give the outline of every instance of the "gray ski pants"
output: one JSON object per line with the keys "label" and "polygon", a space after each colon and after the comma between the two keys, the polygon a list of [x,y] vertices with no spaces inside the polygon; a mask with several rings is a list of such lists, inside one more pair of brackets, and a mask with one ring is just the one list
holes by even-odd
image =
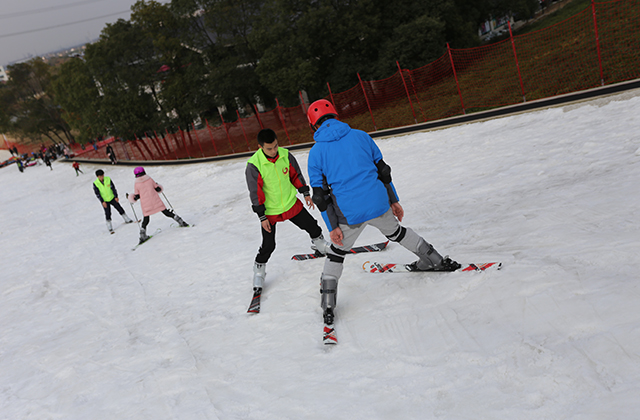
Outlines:
{"label": "gray ski pants", "polygon": [[325,262],[321,278],[321,292],[322,296],[321,305],[323,310],[329,307],[335,308],[337,301],[337,285],[342,274],[344,257],[353,246],[365,227],[369,225],[375,227],[390,240],[398,243],[419,257],[418,267],[423,270],[432,267],[438,267],[442,261],[442,257],[433,247],[411,229],[401,226],[390,208],[386,213],[378,217],[357,225],[340,225],[343,235],[343,246],[333,244]]}

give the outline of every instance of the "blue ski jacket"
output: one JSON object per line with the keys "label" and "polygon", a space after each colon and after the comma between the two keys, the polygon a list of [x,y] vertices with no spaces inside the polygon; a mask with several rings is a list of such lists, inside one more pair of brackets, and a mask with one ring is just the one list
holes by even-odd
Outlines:
{"label": "blue ski jacket", "polygon": [[347,124],[335,119],[329,119],[322,124],[314,134],[315,143],[309,153],[308,166],[310,186],[316,188],[321,186],[331,198],[329,207],[322,215],[329,230],[333,230],[341,223],[356,225],[380,216],[389,210],[391,203],[397,202],[398,198],[392,183],[386,185],[379,179],[376,165],[383,157],[381,152],[373,140],[366,132],[352,128]]}

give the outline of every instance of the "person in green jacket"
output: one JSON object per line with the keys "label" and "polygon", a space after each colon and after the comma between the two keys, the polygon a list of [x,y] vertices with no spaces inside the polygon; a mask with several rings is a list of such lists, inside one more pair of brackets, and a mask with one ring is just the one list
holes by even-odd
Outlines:
{"label": "person in green jacket", "polygon": [[111,206],[113,206],[123,218],[126,223],[131,223],[133,222],[125,212],[125,211],[119,203],[119,199],[115,185],[110,178],[104,175],[104,170],[98,169],[95,173],[97,177],[93,184],[94,193],[103,206],[105,214],[107,227],[110,233],[114,233],[111,220]]}
{"label": "person in green jacket", "polygon": [[257,138],[259,150],[254,153],[248,161],[245,173],[246,180],[253,211],[258,215],[261,225],[262,243],[255,259],[253,283],[254,291],[263,289],[266,272],[266,264],[276,246],[275,238],[277,222],[289,220],[301,229],[308,233],[316,249],[325,255],[330,245],[325,241],[320,227],[317,222],[297,197],[297,193],[302,193],[307,206],[312,209],[314,205],[310,195],[310,189],[295,158],[287,149],[279,147],[276,133],[270,129],[263,129],[258,134]]}

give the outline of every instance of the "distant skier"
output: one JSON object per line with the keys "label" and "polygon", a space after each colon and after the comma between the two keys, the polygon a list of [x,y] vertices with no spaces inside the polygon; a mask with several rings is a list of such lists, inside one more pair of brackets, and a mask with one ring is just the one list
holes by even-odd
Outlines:
{"label": "distant skier", "polygon": [[151,215],[161,212],[167,217],[174,219],[182,228],[190,226],[181,218],[171,210],[167,209],[164,203],[158,193],[163,191],[162,186],[154,181],[151,177],[147,175],[143,167],[136,167],[134,170],[135,179],[134,190],[133,194],[127,194],[127,198],[132,204],[139,200],[141,205],[142,212],[144,217],[140,229],[140,244],[150,238],[145,231],[149,223]]}
{"label": "distant skier", "polygon": [[111,162],[111,164],[117,164],[117,159],[114,151],[111,145],[108,145],[106,148],[106,153],[109,158]]}
{"label": "distant skier", "polygon": [[114,233],[111,220],[111,206],[113,206],[123,218],[126,224],[134,222],[128,216],[120,205],[117,191],[115,185],[111,179],[104,175],[104,170],[98,169],[95,173],[97,177],[93,184],[93,189],[96,196],[101,203],[104,209],[106,220],[106,224],[109,232]]}
{"label": "distant skier", "polygon": [[52,170],[53,169],[52,167],[51,160],[50,156],[48,152],[46,152],[43,156],[44,163]]}
{"label": "distant skier", "polygon": [[79,174],[80,173],[84,173],[80,168],[80,166],[78,162],[76,161],[74,161],[72,165],[72,166],[75,170],[76,174],[77,177]]}
{"label": "distant skier", "polygon": [[253,281],[254,291],[263,288],[266,271],[266,264],[276,246],[275,236],[277,222],[289,220],[301,229],[308,233],[313,243],[319,251],[325,254],[330,245],[323,238],[322,229],[296,196],[297,193],[302,193],[309,208],[315,208],[310,196],[309,190],[298,163],[294,157],[287,149],[279,147],[276,133],[270,129],[263,129],[258,134],[257,139],[259,148],[248,161],[245,173],[246,180],[253,211],[258,215],[261,224],[262,242],[254,263],[254,274]]}
{"label": "distant skier", "polygon": [[411,229],[400,225],[404,214],[391,179],[391,169],[383,160],[382,154],[372,138],[365,132],[353,129],[347,124],[336,119],[338,115],[333,105],[328,100],[319,100],[310,105],[307,115],[316,142],[309,153],[308,166],[310,184],[313,189],[313,201],[321,212],[326,223],[333,243],[327,256],[321,278],[321,305],[324,311],[325,324],[333,324],[334,310],[337,300],[337,286],[342,273],[344,257],[367,225],[375,227],[390,240],[398,243],[418,256],[418,260],[409,265],[412,271],[453,271],[461,267],[458,263],[442,256],[428,243]]}

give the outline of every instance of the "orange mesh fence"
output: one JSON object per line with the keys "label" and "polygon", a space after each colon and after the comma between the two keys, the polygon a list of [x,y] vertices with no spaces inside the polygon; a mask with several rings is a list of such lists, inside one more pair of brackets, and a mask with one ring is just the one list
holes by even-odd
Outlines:
{"label": "orange mesh fence", "polygon": [[598,32],[600,52],[602,63],[604,84],[634,79],[638,77],[638,69],[640,69],[640,0],[628,0],[626,1],[615,1],[604,3],[596,3],[596,20]]}
{"label": "orange mesh fence", "polygon": [[418,122],[441,119],[462,113],[462,107],[449,56],[447,53],[432,63],[414,70],[407,70],[403,71],[416,116]]}
{"label": "orange mesh fence", "polygon": [[471,49],[450,50],[461,94],[461,100],[466,110],[503,106],[523,101],[522,97],[516,63],[510,41],[503,41],[495,44]]}
{"label": "orange mesh fence", "polygon": [[[328,94],[325,98],[334,104],[341,119],[354,127],[368,132],[439,119],[474,111],[519,103],[633,79],[640,77],[640,0],[616,0],[592,4],[571,18],[539,31],[517,36],[489,45],[467,49],[448,49],[444,55],[428,65],[412,70],[402,69],[399,62],[397,72],[389,78],[373,81],[362,81],[347,91],[335,93],[327,83]],[[206,122],[204,128],[150,134],[134,141],[117,141],[111,144],[120,160],[169,160],[228,155],[257,149],[256,136],[261,128],[272,128],[277,134],[281,146],[312,142],[312,136],[306,117],[307,103],[298,106],[287,108],[280,107],[241,118],[215,127]],[[83,151],[78,147],[74,151],[84,157],[107,159],[102,143],[97,152],[89,145]]]}
{"label": "orange mesh fence", "polygon": [[[600,86],[597,46],[591,8],[589,7],[571,18],[548,28],[522,36],[515,37],[514,41],[518,54],[526,99],[531,100],[538,99]],[[561,51],[550,55],[547,51]]]}

